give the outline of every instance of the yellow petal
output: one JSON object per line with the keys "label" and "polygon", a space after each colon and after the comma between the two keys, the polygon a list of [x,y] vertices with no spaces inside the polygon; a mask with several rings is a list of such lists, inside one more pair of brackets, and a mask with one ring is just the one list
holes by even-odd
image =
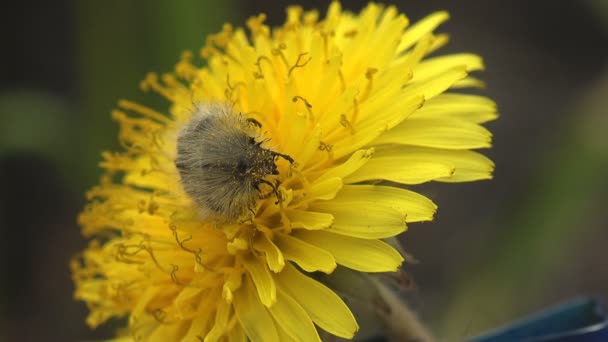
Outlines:
{"label": "yellow petal", "polygon": [[430,49],[434,40],[433,36],[429,34],[421,38],[416,44],[413,50],[409,53],[403,58],[403,67],[411,69],[417,65],[427,53]]}
{"label": "yellow petal", "polygon": [[228,302],[231,303],[233,299],[233,295],[234,291],[241,287],[242,281],[242,277],[240,272],[231,272],[225,276],[224,284],[222,288],[222,298]]}
{"label": "yellow petal", "polygon": [[478,70],[482,70],[484,66],[481,57],[474,54],[455,54],[427,59],[416,65],[413,71],[413,77],[410,82],[415,83],[413,82],[423,81],[436,76],[446,71],[456,67],[464,67],[467,72],[470,72]]}
{"label": "yellow petal", "polygon": [[292,228],[302,228],[310,230],[315,230],[327,228],[333,223],[334,219],[332,215],[327,213],[310,211],[311,210],[302,210],[286,209],[285,214],[290,221]]}
{"label": "yellow petal", "polygon": [[319,271],[326,273],[331,273],[336,267],[336,262],[333,255],[325,250],[289,235],[281,234],[276,234],[276,244],[281,250],[285,258],[293,261],[306,271],[310,272]]}
{"label": "yellow petal", "polygon": [[157,324],[155,330],[149,334],[146,338],[152,341],[167,341],[171,340],[176,336],[180,336],[183,330],[186,325],[186,321],[179,321],[174,324]]}
{"label": "yellow petal", "polygon": [[328,332],[337,336],[349,339],[353,337],[358,328],[357,322],[349,309],[339,296],[333,291],[319,282],[301,273],[292,266],[288,264],[282,272],[277,275],[277,284],[299,303],[316,325]]}
{"label": "yellow petal", "polygon": [[319,126],[316,127],[311,131],[304,129],[303,124],[298,122],[299,123],[292,122],[291,125],[295,128],[291,131],[298,131],[302,136],[297,138],[292,136],[291,134],[287,134],[284,136],[289,137],[287,141],[299,142],[300,146],[295,147],[300,149],[299,153],[295,154],[296,160],[303,165],[307,165],[316,152],[317,154],[321,139],[321,127]]}
{"label": "yellow petal", "polygon": [[248,279],[243,282],[243,286],[239,290],[234,293],[234,306],[236,315],[244,331],[252,342],[280,342],[273,320],[266,308],[259,300],[251,281]]}
{"label": "yellow petal", "polygon": [[369,160],[372,156],[374,152],[373,148],[361,150],[355,152],[344,162],[326,170],[315,180],[315,183],[318,183],[334,177],[343,178],[353,173],[357,170]]}
{"label": "yellow petal", "polygon": [[183,317],[186,312],[192,309],[192,300],[204,290],[201,288],[189,287],[191,288],[185,288],[179,293],[175,299],[175,304],[177,315]]}
{"label": "yellow petal", "polygon": [[459,80],[452,85],[451,88],[454,89],[473,88],[477,88],[482,89],[486,87],[485,82],[481,80],[474,77],[466,77],[466,78]]}
{"label": "yellow petal", "polygon": [[341,178],[337,177],[327,178],[321,181],[314,182],[308,195],[309,199],[315,199],[328,200],[333,198],[336,194],[342,187],[343,183]]}
{"label": "yellow petal", "polygon": [[327,230],[335,233],[345,235],[367,239],[377,239],[396,235],[406,230],[405,219],[406,215],[397,209],[385,203],[375,203],[364,197],[342,196],[331,201],[324,201],[312,203],[310,209],[330,213],[334,218],[334,224]]}
{"label": "yellow petal", "polygon": [[[419,59],[428,55],[442,47],[448,42],[449,38],[447,34],[441,34],[427,33],[426,35],[420,38],[416,45],[415,49],[408,51],[394,59],[390,65],[392,67],[407,67],[411,69],[413,67],[421,60]],[[420,54],[420,57],[416,57],[416,54]],[[413,77],[413,72],[410,71]]]}
{"label": "yellow petal", "polygon": [[364,239],[381,239],[401,234],[407,230],[407,225],[403,222],[400,224],[385,225],[377,226],[364,226],[353,224],[349,224],[346,221],[343,225],[334,226],[326,231],[337,234],[353,237]]}
{"label": "yellow petal", "polygon": [[397,51],[401,52],[407,49],[420,40],[420,38],[430,33],[437,27],[442,23],[449,19],[449,13],[442,11],[441,12],[437,12],[430,15],[408,28],[403,35],[400,43],[397,49]]}
{"label": "yellow petal", "polygon": [[285,331],[281,326],[276,326],[277,331],[279,338],[280,341],[283,342],[295,342],[296,340],[289,335]]}
{"label": "yellow petal", "polygon": [[430,81],[423,85],[413,85],[404,90],[392,102],[380,101],[373,102],[370,98],[365,104],[378,108],[370,109],[369,115],[357,122],[354,132],[349,132],[345,134],[341,134],[330,142],[334,145],[333,154],[334,158],[340,158],[347,155],[371,142],[385,131],[397,125],[417,110],[423,105],[425,92],[434,92],[443,87],[447,88],[453,83],[449,77],[454,75],[449,74],[445,77]]}
{"label": "yellow petal", "polygon": [[311,341],[321,341],[316,329],[314,326],[310,317],[304,309],[295,300],[279,288],[278,295],[278,300],[269,310],[271,314],[279,326],[292,338],[296,341],[300,341],[304,342]]}
{"label": "yellow petal", "polygon": [[250,275],[254,283],[261,302],[268,307],[276,302],[276,286],[272,277],[265,263],[260,262],[258,258],[252,258],[243,258],[243,264]]}
{"label": "yellow petal", "polygon": [[285,264],[284,258],[282,253],[278,247],[264,234],[259,234],[259,236],[254,243],[254,248],[257,250],[265,253],[266,258],[268,266],[274,273],[278,272],[282,270]]}
{"label": "yellow petal", "polygon": [[[247,336],[245,334],[244,330],[237,324],[229,331],[228,336],[228,341],[233,342],[248,342]],[[280,342],[283,339],[279,339]]]}
{"label": "yellow petal", "polygon": [[458,119],[469,121],[475,123],[483,123],[497,118],[496,109],[496,104],[489,99],[478,95],[458,94],[448,94],[441,94],[426,102],[424,106],[411,115],[410,119],[419,118]]}
{"label": "yellow petal", "polygon": [[447,70],[442,73],[433,76],[427,79],[415,82],[408,82],[404,89],[404,94],[412,94],[409,96],[418,95],[423,95],[424,99],[428,100],[442,93],[458,81],[464,79],[467,75],[466,66],[458,66]]}
{"label": "yellow petal", "polygon": [[448,163],[442,163],[439,161],[421,159],[416,156],[406,156],[391,155],[389,156],[380,156],[371,160],[366,167],[362,168],[355,173],[344,180],[346,184],[372,180],[388,180],[399,183],[406,184],[418,184],[441,178],[448,177],[454,173],[454,166]]}
{"label": "yellow petal", "polygon": [[431,147],[449,149],[473,149],[490,147],[492,135],[488,130],[483,127],[473,123],[462,120],[443,118],[434,118],[412,117],[382,135],[372,143],[375,145],[386,144],[398,144]]}
{"label": "yellow petal", "polygon": [[346,185],[335,199],[326,203],[329,205],[337,204],[341,205],[362,206],[366,205],[368,210],[371,202],[375,206],[380,206],[395,209],[404,216],[407,222],[411,222],[428,221],[432,219],[437,207],[431,200],[415,192],[391,186],[361,185]]}
{"label": "yellow petal", "polygon": [[309,243],[320,247],[330,252],[334,256],[337,263],[352,269],[365,272],[385,272],[396,271],[403,261],[403,257],[393,248],[384,242],[379,240],[369,240],[356,238],[335,234],[325,231],[306,231],[300,230],[293,233],[295,236]]}
{"label": "yellow petal", "polygon": [[139,157],[135,162],[134,170],[126,174],[124,178],[124,183],[144,188],[150,188],[169,192],[173,190],[177,184],[174,175],[170,175],[164,172],[153,171],[152,161],[150,157]]}
{"label": "yellow petal", "polygon": [[217,303],[217,306],[215,320],[213,326],[204,338],[204,342],[213,342],[217,341],[225,334],[229,316],[231,310],[231,306],[226,302],[222,300]]}
{"label": "yellow petal", "polygon": [[162,288],[156,287],[149,287],[143,291],[145,292],[141,293],[141,294],[137,303],[132,310],[130,319],[141,317],[147,315],[146,308],[148,304],[161,289]]}
{"label": "yellow petal", "polygon": [[345,183],[361,182],[365,180],[384,179],[407,184],[416,184],[432,180],[447,182],[462,182],[485,179],[491,179],[494,166],[492,161],[478,153],[466,150],[450,150],[408,146],[393,146],[378,148],[375,157],[358,171],[346,179]]}

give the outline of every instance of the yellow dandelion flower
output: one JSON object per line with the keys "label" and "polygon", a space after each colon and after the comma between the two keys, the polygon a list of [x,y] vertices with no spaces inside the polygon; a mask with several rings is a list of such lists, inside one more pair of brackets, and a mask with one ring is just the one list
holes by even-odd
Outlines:
{"label": "yellow dandelion flower", "polygon": [[265,341],[319,341],[318,328],[343,338],[353,338],[359,325],[340,296],[311,276],[311,272],[331,273],[339,265],[361,272],[389,272],[398,270],[404,258],[385,241],[406,230],[406,222],[429,221],[437,208],[430,200],[401,186],[431,181],[460,182],[492,178],[493,162],[470,149],[489,148],[492,134],[479,125],[496,117],[495,105],[487,98],[444,91],[479,84],[467,73],[484,68],[480,57],[466,53],[423,59],[446,43],[448,36],[432,33],[449,15],[440,11],[413,25],[393,7],[370,4],[358,15],[341,10],[339,2],[332,2],[322,21],[317,12],[290,7],[284,26],[272,29],[264,25],[264,14],[247,20],[248,31],[226,25],[221,33],[210,36],[200,55],[207,61],[204,67],[196,67],[191,53],[185,53],[172,74],[147,76],[142,89],[156,91],[171,102],[168,115],[129,101],[120,101],[112,119],[119,121],[122,152],[104,153],[101,166],[107,171],[100,184],[88,192],[89,204],[79,218],[83,234],[91,239],[89,247],[71,263],[77,298],[86,302],[90,311],[87,322],[93,328],[114,317],[128,317],[128,339],[158,341]]}

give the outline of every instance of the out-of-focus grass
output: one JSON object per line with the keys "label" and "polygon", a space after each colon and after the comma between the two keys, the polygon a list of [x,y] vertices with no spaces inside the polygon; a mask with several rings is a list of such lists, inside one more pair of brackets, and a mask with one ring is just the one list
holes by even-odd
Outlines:
{"label": "out-of-focus grass", "polygon": [[[596,226],[586,220],[592,210],[597,209],[597,201],[608,193],[608,179],[605,172],[608,167],[608,116],[605,111],[608,101],[608,74],[589,91],[589,97],[583,100],[581,105],[568,116],[569,121],[564,123],[562,135],[550,154],[540,159],[535,185],[517,211],[515,216],[506,219],[496,231],[502,231],[502,237],[495,240],[495,244],[486,249],[493,252],[485,254],[477,269],[464,271],[460,286],[453,294],[451,303],[447,303],[440,329],[441,335],[450,340],[461,340],[472,333],[502,325],[529,310],[543,304],[543,293],[554,286],[549,281],[563,268],[568,267],[580,252],[576,243],[596,233],[591,229]],[[604,272],[601,270],[589,270],[589,272]],[[608,291],[608,284],[603,288]]]}
{"label": "out-of-focus grass", "polygon": [[590,11],[595,14],[598,18],[600,22],[604,27],[608,32],[608,1],[604,0],[586,0],[587,5]]}
{"label": "out-of-focus grass", "polygon": [[[36,151],[56,161],[62,167],[61,171],[72,176],[76,176],[77,165],[66,151],[71,151],[70,138],[75,136],[70,120],[70,114],[72,110],[65,100],[51,94],[32,90],[12,90],[0,93],[0,111],[2,118],[0,126],[0,155],[15,153]],[[57,139],[62,136],[66,139]]]}

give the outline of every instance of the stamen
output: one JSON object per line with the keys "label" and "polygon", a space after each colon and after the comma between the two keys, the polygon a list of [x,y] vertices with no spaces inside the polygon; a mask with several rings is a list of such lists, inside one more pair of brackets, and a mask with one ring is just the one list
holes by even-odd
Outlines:
{"label": "stamen", "polygon": [[[128,257],[136,256],[140,251],[144,250],[144,247],[139,245],[129,245],[119,244],[116,246],[117,250],[115,257],[116,261],[128,264],[144,264],[145,262],[141,260],[128,259]],[[129,248],[135,248],[135,250],[131,252],[128,251]]]}
{"label": "stamen", "polygon": [[351,134],[354,134],[355,132],[354,128],[351,123],[347,118],[345,114],[341,114],[340,117],[340,123],[343,127],[348,128],[351,132]]}
{"label": "stamen", "polygon": [[233,33],[233,29],[231,24],[226,23],[220,33],[214,34],[209,35],[206,40],[205,45],[200,51],[201,57],[205,59],[209,58],[213,55],[221,52],[221,50],[224,50],[227,45],[230,41]]}
{"label": "stamen", "polygon": [[297,95],[292,98],[292,102],[297,102],[298,100],[302,101],[305,105],[308,111],[311,120],[314,120],[315,117],[312,111],[312,106],[304,97]]}
{"label": "stamen", "polygon": [[154,192],[150,197],[148,204],[147,211],[149,215],[154,215],[156,211],[160,208],[158,204],[154,201]]}
{"label": "stamen", "polygon": [[263,60],[267,62],[271,67],[272,68],[273,67],[273,63],[271,59],[269,57],[262,55],[263,56],[259,56],[255,64],[258,68],[258,72],[254,73],[254,77],[257,79],[259,79],[264,78],[264,74],[260,62]]}
{"label": "stamen", "polygon": [[365,74],[365,76],[368,81],[365,89],[360,98],[361,103],[362,102],[366,100],[371,92],[373,85],[373,77],[378,71],[378,69],[374,68],[368,68]]}
{"label": "stamen", "polygon": [[356,122],[359,112],[359,103],[356,97],[353,100],[353,113],[350,120],[351,124],[354,124]]}
{"label": "stamen", "polygon": [[161,77],[163,83],[172,88],[175,88],[184,87],[184,85],[178,81],[174,74],[168,73],[163,73]]}
{"label": "stamen", "polygon": [[141,89],[146,92],[152,90],[164,97],[172,102],[176,102],[175,96],[165,87],[160,84],[158,80],[158,75],[154,73],[149,73],[145,78],[140,84]]}
{"label": "stamen", "polygon": [[172,269],[170,273],[171,277],[171,278],[173,281],[175,283],[180,286],[184,286],[184,285],[177,277],[176,273],[179,269],[179,266],[178,266],[174,264],[170,264],[170,265]]}
{"label": "stamen", "polygon": [[142,241],[143,251],[144,250],[145,251],[150,255],[151,259],[158,268],[162,271],[166,273],[172,273],[173,271],[174,270],[170,271],[164,268],[158,261],[154,253],[153,249],[149,246],[144,246],[144,241]]}
{"label": "stamen", "polygon": [[331,37],[335,36],[335,32],[333,30],[328,32],[322,31],[320,33],[323,40],[324,48],[324,54],[325,60],[329,60],[329,37]]}
{"label": "stamen", "polygon": [[162,124],[154,121],[150,121],[149,119],[145,118],[134,118],[129,116],[125,113],[119,110],[113,110],[111,114],[113,120],[121,123],[128,128],[136,127],[140,131],[156,131],[162,128]]}
{"label": "stamen", "polygon": [[196,76],[197,70],[191,62],[193,58],[193,54],[192,51],[184,51],[181,56],[180,60],[175,67],[175,74],[179,77],[189,82],[191,82]]}
{"label": "stamen", "polygon": [[312,26],[317,23],[319,14],[318,11],[310,11],[305,13],[302,21],[304,25],[308,26]]}
{"label": "stamen", "polygon": [[357,29],[353,29],[344,33],[343,36],[347,38],[352,38],[356,36],[358,32]]}
{"label": "stamen", "polygon": [[184,239],[180,241],[178,232],[175,224],[169,224],[169,227],[177,243],[180,247],[183,250],[194,255],[195,257],[195,261],[202,267],[206,270],[213,273],[218,273],[206,265],[203,264],[202,259],[202,248],[199,247],[196,251],[189,248],[185,247],[184,243],[185,243],[193,239],[193,236],[191,235]]}
{"label": "stamen", "polygon": [[342,73],[341,67],[338,71],[338,74],[341,86],[341,90],[343,93],[346,89],[346,83],[343,72]]}
{"label": "stamen", "polygon": [[317,148],[321,151],[324,151],[331,152],[333,148],[333,145],[326,143],[322,141],[321,140],[319,147]]}
{"label": "stamen", "polygon": [[115,297],[120,300],[127,301],[129,299],[127,291],[127,287],[135,283],[135,281],[132,281],[128,283],[126,282],[122,282],[118,284],[113,284],[112,283],[111,288],[116,292]]}
{"label": "stamen", "polygon": [[200,49],[200,55],[203,59],[207,59],[216,54],[220,52],[218,49],[213,46],[208,42],[207,41],[204,47]]}
{"label": "stamen", "polygon": [[304,52],[304,53],[299,54],[297,59],[294,65],[289,69],[288,73],[288,77],[290,77],[293,70],[297,68],[301,68],[308,64],[312,58],[313,57],[308,57],[308,59],[302,63],[301,62],[302,57],[303,57],[308,54],[308,52]]}
{"label": "stamen", "polygon": [[181,241],[179,239],[179,234],[177,231],[177,227],[173,224],[169,224],[170,229],[178,245],[184,250],[190,253],[195,254],[195,252],[194,251],[189,249],[184,246],[184,243],[189,241],[192,240],[193,236],[191,235]]}
{"label": "stamen", "polygon": [[242,81],[240,81],[235,84],[234,85],[230,83],[230,74],[227,74],[226,78],[227,88],[225,91],[225,95],[226,99],[234,103],[238,100],[238,97],[233,99],[233,94],[234,96],[235,92],[237,86],[241,86],[246,88],[246,84]]}
{"label": "stamen", "polygon": [[302,15],[303,11],[303,7],[299,6],[292,5],[287,8],[287,24],[296,25],[296,26],[300,23],[300,19]]}
{"label": "stamen", "polygon": [[173,122],[163,114],[160,113],[137,103],[126,100],[121,100],[118,102],[118,106],[126,110],[129,110],[137,113],[141,115],[160,122],[165,124]]}
{"label": "stamen", "polygon": [[165,311],[159,308],[151,311],[149,311],[147,310],[149,314],[151,314],[158,323],[163,324],[170,324],[174,322],[167,321],[165,320],[167,315]]}
{"label": "stamen", "polygon": [[253,244],[257,234],[258,230],[256,229],[251,229],[248,231],[252,232],[248,235],[248,245],[250,253],[252,253],[256,258],[260,257],[260,253],[259,253],[254,249]]}
{"label": "stamen", "polygon": [[261,35],[268,36],[269,34],[269,28],[265,25],[263,24],[266,19],[266,14],[262,13],[257,16],[255,16],[251,17],[247,20],[246,25],[249,29],[251,32],[253,38],[257,35]]}
{"label": "stamen", "polygon": [[234,90],[237,86],[241,86],[246,87],[246,86],[245,82],[241,81],[238,82],[233,85],[231,84],[230,79],[230,74],[227,74],[226,80],[228,88],[231,90]]}
{"label": "stamen", "polygon": [[287,60],[287,59],[282,50],[286,49],[286,47],[284,43],[281,43],[278,48],[275,48],[271,50],[272,55],[280,57],[286,68],[289,68],[289,63]]}

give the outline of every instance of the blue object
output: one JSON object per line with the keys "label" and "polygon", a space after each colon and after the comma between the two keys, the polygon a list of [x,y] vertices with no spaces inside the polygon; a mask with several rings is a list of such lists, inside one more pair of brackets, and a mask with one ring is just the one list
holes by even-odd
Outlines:
{"label": "blue object", "polygon": [[605,303],[598,298],[592,297],[584,297],[559,305],[510,324],[506,326],[469,340],[469,342],[608,342],[608,319]]}

